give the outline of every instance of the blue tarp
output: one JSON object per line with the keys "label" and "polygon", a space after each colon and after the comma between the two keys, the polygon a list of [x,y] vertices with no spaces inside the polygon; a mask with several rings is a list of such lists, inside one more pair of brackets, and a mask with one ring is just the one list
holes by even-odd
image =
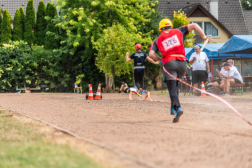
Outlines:
{"label": "blue tarp", "polygon": [[252,54],[252,35],[235,35],[227,41],[218,51],[220,53],[232,53],[232,55],[235,51],[235,54]]}
{"label": "blue tarp", "polygon": [[[225,43],[210,43],[206,45],[203,51],[204,52],[206,53],[209,58],[213,57],[213,59],[218,59],[218,55],[219,49],[223,47],[223,46],[227,44]],[[219,58],[222,59],[234,58],[234,54],[233,53],[231,54],[227,54],[219,53]],[[252,54],[240,54],[236,53],[235,56],[235,58],[241,58],[239,57],[246,58],[252,58]],[[186,54],[186,58],[188,58],[189,59],[193,52],[195,52],[194,48],[192,48],[191,51],[190,51]],[[196,44],[201,48],[204,45],[202,44]]]}
{"label": "blue tarp", "polygon": [[[207,44],[203,50],[203,52],[205,52],[206,53],[208,57],[214,57],[218,58],[218,49],[222,47],[224,44],[225,43],[210,43],[208,44]],[[186,54],[186,58],[188,58],[189,59],[193,52],[194,53],[195,51],[193,47],[191,50],[191,51]],[[204,44],[196,44],[201,48],[203,45]]]}
{"label": "blue tarp", "polygon": [[192,48],[185,48],[185,53],[187,56],[187,53],[191,51]]}

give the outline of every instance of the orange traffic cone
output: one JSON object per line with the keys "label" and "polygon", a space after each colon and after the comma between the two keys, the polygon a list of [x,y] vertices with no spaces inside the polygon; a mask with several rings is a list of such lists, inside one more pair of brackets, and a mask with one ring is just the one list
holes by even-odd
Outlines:
{"label": "orange traffic cone", "polygon": [[98,87],[96,95],[94,99],[97,100],[102,100],[101,95],[101,84],[99,84]]}
{"label": "orange traffic cone", "polygon": [[207,97],[205,92],[205,88],[204,83],[202,80],[201,90],[204,90],[202,91],[201,92],[201,97]]}
{"label": "orange traffic cone", "polygon": [[89,90],[88,99],[86,100],[94,100],[93,96],[92,85],[93,84],[89,84]]}

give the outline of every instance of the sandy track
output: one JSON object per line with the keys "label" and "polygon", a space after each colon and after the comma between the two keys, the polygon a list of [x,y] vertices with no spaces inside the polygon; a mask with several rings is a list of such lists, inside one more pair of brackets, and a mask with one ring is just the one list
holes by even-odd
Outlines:
{"label": "sandy track", "polygon": [[[221,168],[225,167],[234,168],[240,167],[247,168],[252,168],[252,127],[246,123],[221,103],[209,97],[205,98],[196,97],[180,96],[184,113],[179,123],[172,123],[173,116],[169,114],[170,103],[165,103],[145,101],[132,101],[128,100],[128,95],[124,94],[103,94],[103,101],[89,101],[85,100],[85,95],[69,94],[34,94],[0,94],[0,105],[6,109],[39,118],[79,135],[114,148],[157,167],[180,167],[193,168],[197,167],[206,168]],[[233,98],[226,98],[234,106],[248,119],[252,122],[252,99],[237,99]],[[151,95],[154,100],[170,101],[168,96],[155,95]]]}

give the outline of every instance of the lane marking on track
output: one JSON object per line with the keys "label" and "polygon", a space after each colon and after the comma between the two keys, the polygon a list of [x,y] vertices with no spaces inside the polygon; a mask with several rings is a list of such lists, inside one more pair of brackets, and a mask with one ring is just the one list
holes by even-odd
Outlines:
{"label": "lane marking on track", "polygon": [[[30,118],[41,122],[50,126],[54,128],[70,135],[76,138],[84,141],[104,149],[106,149],[126,159],[134,162],[140,165],[144,166],[148,168],[161,168],[157,166],[156,166],[141,160],[137,158],[131,156],[117,149],[110,146],[106,146],[106,145],[90,139],[82,137],[68,130],[66,130],[62,128],[48,122],[35,117],[30,116],[23,113],[15,112],[16,113],[17,113],[28,118]],[[11,111],[10,109],[9,111]]]}

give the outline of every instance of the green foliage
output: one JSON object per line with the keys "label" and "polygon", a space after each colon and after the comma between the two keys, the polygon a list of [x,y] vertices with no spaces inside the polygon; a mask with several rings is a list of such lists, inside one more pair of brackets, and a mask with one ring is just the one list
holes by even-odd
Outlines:
{"label": "green foliage", "polygon": [[[120,76],[124,74],[128,73],[133,70],[133,65],[132,63],[128,63],[125,61],[126,59],[125,53],[128,51],[132,52],[135,51],[134,46],[136,42],[136,41],[141,39],[141,36],[136,34],[130,33],[128,33],[126,29],[121,25],[117,24],[104,30],[104,34],[102,36],[98,41],[94,43],[96,48],[98,52],[96,59],[96,66],[103,72],[113,76],[113,82],[115,76]],[[114,87],[113,85],[113,91],[114,89],[115,85]]]}
{"label": "green foliage", "polygon": [[[0,13],[0,29],[1,27],[0,32],[0,40],[1,42],[1,38],[2,28],[2,24],[3,20],[1,12]],[[1,9],[0,8],[0,10],[1,10]]]}
{"label": "green foliage", "polygon": [[[177,28],[188,24],[190,23],[187,18],[186,16],[187,15],[183,13],[185,12],[179,12],[181,11],[175,12],[174,10],[174,14],[173,17],[174,17],[172,21],[174,27],[172,28]],[[193,38],[195,34],[192,32],[191,32],[185,37],[185,41],[184,44],[185,48],[192,48],[193,46],[193,42],[194,44],[195,39]]]}
{"label": "green foliage", "polygon": [[24,27],[25,27],[24,35],[24,39],[29,45],[34,44],[35,38],[34,34],[35,24],[35,8],[34,10],[33,0],[28,0],[28,3],[26,9],[26,14]]}
{"label": "green foliage", "polygon": [[20,17],[21,23],[22,27],[21,25],[22,29],[22,39],[24,39],[24,23],[25,17],[24,12],[22,7],[19,8],[20,13]]}
{"label": "green foliage", "polygon": [[21,22],[21,16],[20,11],[21,10],[17,9],[15,15],[13,25],[13,41],[18,41],[22,40],[23,31],[23,27],[21,26],[23,26]]}
{"label": "green foliage", "polygon": [[[7,91],[13,91],[17,83],[21,87],[25,85],[31,87],[37,87],[45,83],[52,91],[68,91],[72,90],[72,86],[76,79],[74,78],[78,75],[75,68],[76,67],[72,67],[72,63],[67,56],[61,53],[54,53],[50,50],[46,50],[41,46],[30,46],[25,42],[19,41],[21,42],[16,41],[14,42],[10,42],[7,44],[3,44],[3,47],[0,47],[0,53],[1,57],[0,62],[0,89]],[[76,68],[79,68],[78,65]]]}
{"label": "green foliage", "polygon": [[[86,82],[95,81],[94,78],[100,76],[99,80],[104,77],[94,65],[94,56],[98,51],[92,47],[102,35],[103,30],[115,24],[119,23],[130,33],[140,34],[141,38],[136,42],[143,44],[142,48],[147,49],[154,39],[150,38],[156,36],[153,30],[148,28],[150,22],[155,20],[154,18],[156,13],[155,9],[158,1],[152,0],[143,0],[135,1],[137,0],[119,1],[115,0],[107,1],[102,1],[96,0],[92,1],[86,0],[78,0],[74,1],[68,0],[57,0],[58,7],[60,10],[60,16],[57,20],[57,24],[60,29],[62,34],[60,34],[62,48],[59,49],[63,52],[69,53],[74,56],[82,48],[82,54],[80,57],[84,68],[85,78]],[[133,48],[134,46],[128,46]],[[157,26],[159,21],[157,21]]]}
{"label": "green foliage", "polygon": [[[146,33],[138,32],[147,22],[150,22],[150,16],[156,11],[149,7],[158,1],[150,1],[143,0],[137,1],[133,0],[123,1],[118,1],[114,0],[110,1],[100,1],[78,0],[74,3],[69,0],[57,0],[58,5],[61,10],[61,19],[58,25],[64,30],[66,30],[68,38],[61,43],[67,43],[68,45],[73,47],[69,53],[74,54],[78,46],[83,45],[90,43],[90,41],[93,43],[101,37],[101,32],[108,27],[111,27],[115,22],[115,24],[119,23],[125,27],[129,32],[137,32],[143,37],[141,43],[145,42],[151,44],[150,32]],[[84,9],[83,4],[85,4],[85,8]],[[147,49],[147,46],[143,47]]]}
{"label": "green foliage", "polygon": [[45,5],[43,1],[40,1],[38,7],[36,23],[36,31],[35,29],[36,43],[38,45],[44,45],[45,43],[46,26],[47,24],[45,18],[46,14],[46,10]]}
{"label": "green foliage", "polygon": [[57,17],[57,11],[55,6],[50,3],[48,3],[47,6],[47,24],[46,29],[45,44],[45,48],[48,49],[55,49],[59,48],[59,41],[60,40],[56,39],[56,35],[57,36],[59,32],[57,31],[59,30],[58,26],[56,26],[53,19],[56,17]]}
{"label": "green foliage", "polygon": [[94,43],[95,47],[98,51],[96,59],[96,66],[98,66],[101,71],[111,76],[114,71],[115,75],[115,76],[119,76],[123,74],[129,73],[133,68],[133,67],[132,63],[128,63],[124,60],[126,60],[126,56],[125,55],[128,51],[132,53],[135,52],[134,46],[137,40],[141,38],[139,34],[128,33],[126,29],[121,25],[117,24],[104,30],[104,34],[102,36],[98,41]]}
{"label": "green foliage", "polygon": [[243,10],[252,10],[252,0],[241,0],[241,5],[242,3]]}
{"label": "green foliage", "polygon": [[2,30],[1,35],[1,39],[2,43],[7,43],[12,39],[11,24],[11,17],[7,9],[5,9],[3,15]]}

